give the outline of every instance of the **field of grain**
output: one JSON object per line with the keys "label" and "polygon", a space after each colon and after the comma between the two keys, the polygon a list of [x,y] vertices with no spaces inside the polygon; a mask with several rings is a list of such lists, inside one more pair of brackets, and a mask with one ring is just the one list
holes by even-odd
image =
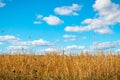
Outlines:
{"label": "field of grain", "polygon": [[120,55],[118,54],[114,55],[111,53],[105,55],[104,53],[97,53],[93,55],[90,55],[87,51],[86,53],[82,53],[79,55],[59,55],[57,52],[53,52],[48,54],[47,53],[44,55],[37,55],[29,54],[24,55],[18,54],[12,55],[8,54],[4,55],[0,55],[0,80],[120,80]]}

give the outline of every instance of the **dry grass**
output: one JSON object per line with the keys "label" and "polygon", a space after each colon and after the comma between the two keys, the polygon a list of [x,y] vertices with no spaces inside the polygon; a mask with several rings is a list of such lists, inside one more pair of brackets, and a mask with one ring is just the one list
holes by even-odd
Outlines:
{"label": "dry grass", "polygon": [[70,56],[72,55],[59,55],[58,53],[54,52],[50,54],[45,54],[44,56],[36,55],[18,55],[20,54],[12,55],[8,54],[4,55],[0,55],[0,80],[120,80],[120,55],[115,55],[109,54],[105,55],[101,53],[102,54],[97,54],[91,55],[87,53],[82,54],[78,55]]}

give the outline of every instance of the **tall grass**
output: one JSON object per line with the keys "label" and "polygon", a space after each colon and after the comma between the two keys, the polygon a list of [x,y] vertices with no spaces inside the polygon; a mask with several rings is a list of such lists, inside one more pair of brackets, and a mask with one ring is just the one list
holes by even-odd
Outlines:
{"label": "tall grass", "polygon": [[91,55],[88,53],[82,53],[79,55],[60,55],[56,52],[51,52],[53,53],[42,55],[30,55],[26,54],[22,55],[19,54],[13,55],[8,54],[4,55],[0,55],[0,80],[120,80],[120,56],[118,53],[117,55],[109,54],[106,55],[102,53]]}

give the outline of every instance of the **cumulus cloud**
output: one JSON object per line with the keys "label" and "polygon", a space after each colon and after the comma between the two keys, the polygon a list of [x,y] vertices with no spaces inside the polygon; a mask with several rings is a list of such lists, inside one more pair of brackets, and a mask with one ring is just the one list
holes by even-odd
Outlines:
{"label": "cumulus cloud", "polygon": [[0,8],[5,7],[6,3],[5,3],[1,1],[0,2]]}
{"label": "cumulus cloud", "polygon": [[17,45],[26,46],[52,46],[53,44],[48,41],[42,39],[30,41],[22,41],[18,38],[14,36],[8,35],[4,36],[0,36],[0,41],[5,41],[9,42],[13,45]]}
{"label": "cumulus cloud", "polygon": [[[97,17],[95,18],[91,18],[85,19],[83,22],[82,21],[80,26],[66,26],[65,31],[72,32],[80,32],[89,31],[94,30],[92,31],[97,32],[101,34],[108,34],[112,33],[112,29],[111,31],[110,26],[112,26],[118,23],[120,23],[120,5],[116,4],[112,2],[110,1],[112,0],[96,0],[94,5],[93,6],[94,9],[97,13]],[[84,25],[86,26],[83,26]]]}
{"label": "cumulus cloud", "polygon": [[101,42],[103,43],[94,42],[90,47],[90,49],[103,50],[112,48],[116,48],[116,47],[120,46],[120,41],[116,41],[112,42]]}
{"label": "cumulus cloud", "polygon": [[12,42],[20,40],[20,39],[14,36],[10,35],[6,35],[4,36],[0,36],[0,41],[5,41]]}
{"label": "cumulus cloud", "polygon": [[8,51],[13,52],[22,52],[20,51],[24,52],[28,50],[29,50],[29,46],[36,47],[41,46],[41,47],[45,46],[43,47],[53,46],[53,44],[49,42],[42,39],[38,39],[40,40],[27,41],[19,41],[11,43],[11,46],[8,46],[7,49]]}
{"label": "cumulus cloud", "polygon": [[52,25],[58,25],[64,23],[64,21],[63,21],[59,18],[55,16],[51,15],[47,16],[49,17],[44,17],[43,20],[46,21],[47,24]]}
{"label": "cumulus cloud", "polygon": [[54,12],[60,15],[76,15],[74,16],[78,15],[80,15],[76,12],[80,10],[82,6],[81,6],[77,4],[72,4],[71,6],[67,6],[57,7],[54,9]]}
{"label": "cumulus cloud", "polygon": [[59,25],[65,22],[63,21],[58,17],[53,15],[45,16],[39,14],[39,15],[36,16],[37,20],[32,23],[35,24],[41,24],[43,22],[41,21],[45,21],[48,25]]}
{"label": "cumulus cloud", "polygon": [[71,45],[72,46],[68,46],[63,50],[80,50],[86,48],[83,46]]}
{"label": "cumulus cloud", "polygon": [[42,39],[35,40],[29,41],[24,41],[14,36],[8,35],[4,35],[6,36],[0,36],[0,45],[2,45],[4,41],[5,42],[9,42],[6,44],[10,43],[10,47],[9,45],[6,49],[9,51],[14,52],[19,51],[23,51],[21,50],[25,51],[29,49],[29,46],[36,47],[40,47],[38,46],[44,47],[48,47],[49,45],[49,47],[53,46],[53,43],[50,42]]}

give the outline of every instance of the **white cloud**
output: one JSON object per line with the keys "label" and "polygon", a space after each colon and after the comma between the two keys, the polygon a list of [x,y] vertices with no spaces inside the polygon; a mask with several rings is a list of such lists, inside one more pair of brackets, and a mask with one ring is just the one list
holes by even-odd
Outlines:
{"label": "white cloud", "polygon": [[40,14],[39,14],[37,15],[36,16],[36,21],[33,22],[33,24],[40,24],[44,21],[49,25],[59,25],[64,23],[64,21],[63,21],[58,17],[53,15],[45,16],[44,16]]}
{"label": "white cloud", "polygon": [[120,52],[120,49],[117,49],[116,52]]}
{"label": "white cloud", "polygon": [[75,35],[70,35],[67,34],[63,35],[63,38],[65,38],[64,42],[72,42],[77,40],[77,36]]}
{"label": "white cloud", "polygon": [[20,39],[15,37],[15,36],[10,35],[6,35],[4,36],[0,36],[0,41],[5,41],[12,42],[20,40]]}
{"label": "white cloud", "polygon": [[[99,15],[95,18],[91,19],[90,18],[86,19],[82,22],[81,26],[66,26],[65,31],[72,32],[80,32],[89,31],[94,30],[92,31],[97,32],[101,34],[108,34],[112,33],[112,31],[109,27],[114,25],[118,23],[120,23],[120,5],[116,4],[111,2],[111,0],[96,0],[95,4],[93,6],[94,10],[97,11],[97,15]],[[84,25],[86,26],[82,26],[82,24]]]}
{"label": "white cloud", "polygon": [[47,52],[51,52],[58,51],[56,49],[52,48],[48,48],[43,51]]}
{"label": "white cloud", "polygon": [[88,27],[84,27],[84,28],[81,26],[82,27],[78,26],[66,26],[65,31],[70,32],[79,32],[88,31],[90,30],[86,28]]}
{"label": "white cloud", "polygon": [[4,43],[0,42],[0,46],[1,45]]}
{"label": "white cloud", "polygon": [[83,46],[71,45],[72,46],[68,46],[63,50],[80,50],[86,48]]}
{"label": "white cloud", "polygon": [[60,15],[80,15],[76,12],[79,11],[81,8],[81,6],[77,4],[72,4],[72,6],[67,6],[57,7],[54,9],[55,13],[59,14]]}
{"label": "white cloud", "polygon": [[49,42],[42,39],[30,41],[22,41],[18,38],[14,36],[7,35],[5,36],[0,36],[0,41],[7,41],[11,43],[12,45],[16,45],[27,46],[52,46],[53,44]]}
{"label": "white cloud", "polygon": [[37,14],[36,17],[36,21],[33,22],[33,24],[41,24],[42,22],[43,15],[39,14]]}
{"label": "white cloud", "polygon": [[1,0],[0,2],[0,8],[5,7],[6,3],[3,3]]}
{"label": "white cloud", "polygon": [[76,38],[73,38],[69,39],[65,39],[64,42],[72,42],[78,40]]}
{"label": "white cloud", "polygon": [[44,17],[43,20],[46,21],[47,24],[52,25],[58,25],[64,23],[64,21],[63,21],[57,17],[52,15],[47,16],[49,17]]}
{"label": "white cloud", "polygon": [[15,45],[30,46],[52,46],[53,44],[49,42],[42,39],[38,39],[40,40],[27,41],[21,41],[14,43],[16,44],[12,43]]}
{"label": "white cloud", "polygon": [[11,46],[9,46],[8,45],[7,50],[13,52],[23,51],[21,52],[29,50],[29,46],[36,47],[40,46],[44,47],[42,46],[47,47],[45,46],[49,47],[47,46],[53,46],[53,44],[49,42],[42,39],[38,39],[40,40],[27,41],[20,41],[20,40],[15,42],[11,42]]}
{"label": "white cloud", "polygon": [[112,42],[101,42],[103,43],[94,42],[90,47],[90,49],[103,50],[112,48],[116,48],[116,47],[120,46],[120,41],[116,41]]}
{"label": "white cloud", "polygon": [[28,48],[25,46],[9,46],[8,45],[7,50],[22,50],[23,48],[23,50]]}
{"label": "white cloud", "polygon": [[111,34],[112,32],[112,30],[107,27],[108,28],[103,28],[94,30],[94,32],[97,32],[103,34]]}
{"label": "white cloud", "polygon": [[76,38],[78,36],[74,35],[69,35],[65,34],[64,36],[63,34],[63,38]]}
{"label": "white cloud", "polygon": [[39,21],[34,21],[33,24],[41,24],[43,22]]}
{"label": "white cloud", "polygon": [[28,48],[25,46],[9,46],[8,45],[7,50],[13,52],[17,52],[26,51]]}
{"label": "white cloud", "polygon": [[36,16],[37,19],[42,19],[43,17],[43,15],[39,14],[37,15]]}

